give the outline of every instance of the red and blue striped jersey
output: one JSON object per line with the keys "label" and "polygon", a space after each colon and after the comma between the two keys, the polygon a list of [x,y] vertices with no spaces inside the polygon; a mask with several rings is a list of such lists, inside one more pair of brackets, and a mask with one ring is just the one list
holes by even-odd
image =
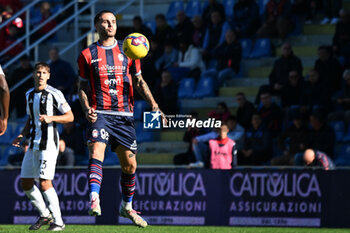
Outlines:
{"label": "red and blue striped jersey", "polygon": [[91,89],[91,95],[89,96],[90,106],[97,110],[102,110],[124,112],[133,112],[134,101],[131,75],[137,75],[141,74],[141,69],[140,60],[132,60],[125,55],[122,49],[122,41],[115,40],[114,45],[106,47],[96,42],[92,44],[81,52],[78,58],[79,75],[81,80],[89,81]]}

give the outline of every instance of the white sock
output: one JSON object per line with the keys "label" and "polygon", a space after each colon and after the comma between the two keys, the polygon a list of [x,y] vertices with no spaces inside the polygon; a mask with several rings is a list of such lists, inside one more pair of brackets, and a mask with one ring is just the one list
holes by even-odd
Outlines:
{"label": "white sock", "polygon": [[130,202],[125,202],[122,198],[122,203],[121,204],[122,208],[126,209],[127,210],[131,210],[132,208],[132,201]]}
{"label": "white sock", "polygon": [[48,204],[48,207],[53,215],[54,223],[61,226],[62,224],[63,226],[63,221],[61,215],[60,207],[59,204],[59,200],[56,192],[54,188],[52,188],[54,187],[50,188],[44,192],[43,191],[43,195]]}
{"label": "white sock", "polygon": [[91,192],[89,196],[90,196],[90,200],[91,202],[92,198],[99,198],[99,194],[96,192]]}
{"label": "white sock", "polygon": [[36,185],[33,185],[32,189],[24,191],[29,199],[30,199],[32,205],[34,205],[38,210],[41,217],[48,217],[50,214],[50,212],[48,208],[47,208],[42,195],[40,191]]}

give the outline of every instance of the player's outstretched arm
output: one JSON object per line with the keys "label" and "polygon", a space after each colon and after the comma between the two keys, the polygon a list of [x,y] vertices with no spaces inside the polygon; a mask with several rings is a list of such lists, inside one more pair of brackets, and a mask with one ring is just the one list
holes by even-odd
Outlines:
{"label": "player's outstretched arm", "polygon": [[88,83],[88,81],[83,80],[79,80],[78,93],[80,102],[86,118],[89,122],[94,123],[97,119],[97,114],[96,114],[94,109],[90,107],[88,97],[88,93],[90,93],[90,89]]}
{"label": "player's outstretched arm", "polygon": [[9,115],[8,110],[9,112],[10,94],[9,89],[4,75],[0,74],[0,136],[4,134],[7,128],[7,123]]}
{"label": "player's outstretched arm", "polygon": [[75,121],[74,120],[74,116],[71,110],[69,110],[69,111],[61,115],[50,116],[46,115],[39,115],[39,120],[40,122],[48,124],[54,122],[63,124],[71,122]]}
{"label": "player's outstretched arm", "polygon": [[22,130],[22,132],[13,140],[12,145],[16,147],[20,147],[20,143],[23,138],[24,137],[29,133],[30,127],[30,118],[29,116],[24,127]]}
{"label": "player's outstretched arm", "polygon": [[154,99],[152,94],[147,84],[143,78],[141,74],[140,75],[134,76],[133,75],[133,80],[134,86],[135,88],[138,92],[147,102],[151,107],[152,109],[152,111],[159,111],[161,112],[161,116],[164,123],[165,125],[167,122],[166,118],[165,116],[161,110],[160,110],[158,105]]}

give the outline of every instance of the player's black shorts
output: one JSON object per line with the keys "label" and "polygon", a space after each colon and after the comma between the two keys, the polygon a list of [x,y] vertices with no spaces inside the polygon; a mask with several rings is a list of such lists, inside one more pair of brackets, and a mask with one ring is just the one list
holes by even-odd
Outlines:
{"label": "player's black shorts", "polygon": [[130,149],[134,153],[136,154],[137,150],[136,135],[133,116],[124,116],[112,115],[97,113],[97,120],[93,123],[89,123],[87,134],[87,138],[88,142],[102,142],[106,144],[110,143],[112,151],[114,151],[116,147],[120,144]]}

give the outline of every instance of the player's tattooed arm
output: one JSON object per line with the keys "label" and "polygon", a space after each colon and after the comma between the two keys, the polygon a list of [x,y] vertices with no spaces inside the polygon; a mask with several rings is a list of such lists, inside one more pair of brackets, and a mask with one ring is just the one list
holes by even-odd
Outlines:
{"label": "player's tattooed arm", "polygon": [[147,84],[143,78],[142,75],[137,75],[139,76],[133,76],[133,80],[134,86],[135,88],[138,92],[148,103],[151,107],[153,112],[154,111],[160,111],[164,124],[168,123],[167,122],[167,120],[164,114],[160,109],[158,105],[154,99],[152,94]]}
{"label": "player's tattooed arm", "polygon": [[92,123],[96,121],[97,119],[97,115],[95,111],[95,109],[91,108],[89,104],[88,96],[90,92],[90,88],[88,82],[88,81],[83,80],[79,80],[78,93],[80,102],[85,115],[88,121]]}

